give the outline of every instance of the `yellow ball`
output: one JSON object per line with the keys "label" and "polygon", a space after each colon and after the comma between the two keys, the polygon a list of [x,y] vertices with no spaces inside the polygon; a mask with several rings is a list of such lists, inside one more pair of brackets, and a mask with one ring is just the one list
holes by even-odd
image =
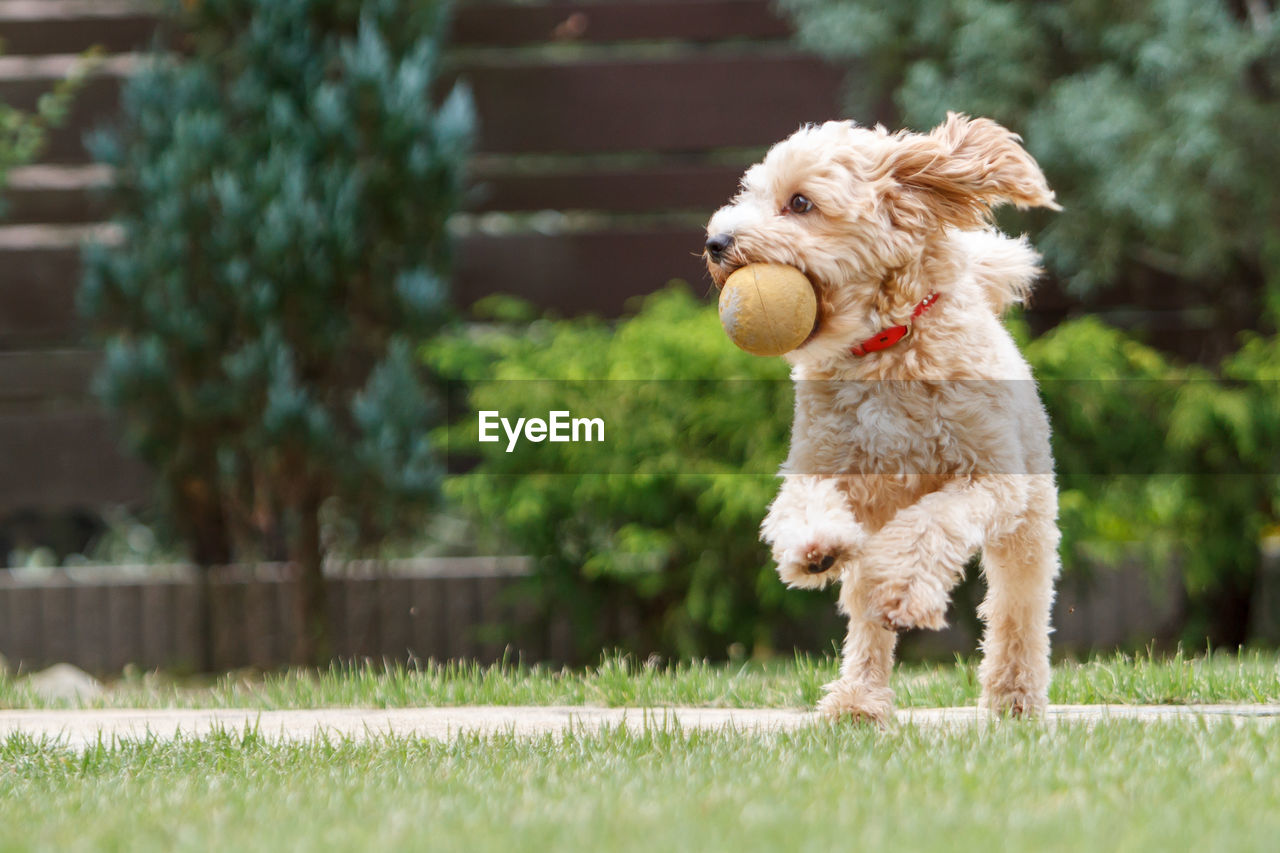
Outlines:
{"label": "yellow ball", "polygon": [[817,318],[817,301],[813,287],[804,274],[794,267],[778,264],[752,264],[738,269],[729,276],[720,293],[718,308],[723,327],[734,344],[747,352],[761,356],[778,356],[796,349],[810,336]]}

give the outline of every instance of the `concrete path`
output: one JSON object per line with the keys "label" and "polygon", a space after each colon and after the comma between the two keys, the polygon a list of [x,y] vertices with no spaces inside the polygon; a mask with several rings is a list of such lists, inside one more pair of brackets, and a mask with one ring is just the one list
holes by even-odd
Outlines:
{"label": "concrete path", "polygon": [[[364,738],[386,734],[446,739],[462,733],[537,735],[593,730],[624,725],[634,728],[679,726],[685,730],[731,728],[744,731],[790,730],[814,724],[820,719],[810,712],[774,709],[638,708],[485,706],[378,710],[351,708],[269,711],[238,709],[202,710],[0,710],[0,739],[16,733],[57,741],[73,747],[116,739],[198,737],[217,730],[239,732],[253,727],[270,740],[305,740],[323,732],[332,737]],[[1045,717],[1048,724],[1074,723],[1093,724],[1109,720],[1134,719],[1155,723],[1198,721],[1269,725],[1280,718],[1280,705],[1203,705],[1199,706],[1052,706]],[[905,709],[897,715],[901,724],[931,727],[962,726],[989,722],[991,718],[976,708]]]}

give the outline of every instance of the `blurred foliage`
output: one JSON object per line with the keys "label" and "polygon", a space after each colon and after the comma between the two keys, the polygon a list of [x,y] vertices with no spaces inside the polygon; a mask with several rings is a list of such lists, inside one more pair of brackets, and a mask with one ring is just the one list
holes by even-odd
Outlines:
{"label": "blurred foliage", "polygon": [[[576,416],[604,416],[607,430],[603,444],[521,444],[508,454],[505,442],[477,445],[475,414],[456,420],[449,451],[480,454],[477,468],[447,481],[446,494],[488,531],[490,545],[538,557],[537,591],[545,606],[572,609],[581,649],[600,648],[596,620],[604,601],[620,592],[638,601],[644,616],[636,645],[681,654],[722,653],[731,641],[767,647],[778,624],[808,612],[816,597],[787,592],[776,580],[756,531],[776,485],[773,473],[785,454],[792,396],[783,361],[749,356],[727,343],[715,313],[682,288],[648,296],[636,316],[615,326],[591,318],[482,326],[428,346],[427,360],[440,374],[468,382],[465,411],[498,410],[505,416],[545,416],[549,410],[569,410]],[[509,300],[488,305],[491,316],[520,317],[521,311]],[[725,459],[759,460],[754,473],[731,473]],[[636,465],[633,471],[618,470],[619,461]]]}
{"label": "blurred foliage", "polygon": [[1188,377],[1161,354],[1091,317],[1065,323],[1022,347],[1038,379],[1051,424],[1064,541],[1062,551],[1066,571],[1087,571],[1135,558],[1162,567],[1173,555],[1177,530],[1175,518],[1182,507],[1183,494],[1180,462],[1163,451],[1174,405]]}
{"label": "blurred foliage", "polygon": [[1280,118],[1280,26],[1270,4],[1253,0],[1139,0],[1121,3],[1088,0],[1048,3],[1035,0],[911,0],[890,4],[854,0],[780,0],[797,25],[800,42],[826,56],[856,62],[855,79],[848,88],[853,117],[881,116],[888,101],[905,125],[923,130],[937,124],[949,109],[991,117],[1024,134],[1027,146],[1044,168],[1066,210],[1027,223],[1045,222],[1035,239],[1051,270],[1081,296],[1139,273],[1174,277],[1219,304],[1223,281],[1233,281],[1237,292],[1225,296],[1257,300],[1266,284],[1272,323],[1280,317],[1280,240],[1276,230],[1280,144],[1274,131]]}
{"label": "blurred foliage", "polygon": [[1179,454],[1188,473],[1189,506],[1180,526],[1188,540],[1186,577],[1193,600],[1202,601],[1186,631],[1189,635],[1206,634],[1231,644],[1244,639],[1246,622],[1271,617],[1250,611],[1254,601],[1261,541],[1280,515],[1280,340],[1246,334],[1241,349],[1221,364],[1222,382],[1192,382],[1178,400],[1171,417],[1168,441],[1172,452]]}
{"label": "blurred foliage", "polygon": [[1026,353],[1037,374],[1054,429],[1054,450],[1059,478],[1064,560],[1068,568],[1104,567],[1132,559],[1159,569],[1173,562],[1181,571],[1189,608],[1182,639],[1198,644],[1206,637],[1231,646],[1248,638],[1247,607],[1259,558],[1259,539],[1280,508],[1280,397],[1277,393],[1276,341],[1255,336],[1220,368],[1223,379],[1203,368],[1174,364],[1167,357],[1090,317],[1066,323],[1026,345]]}
{"label": "blurred foliage", "polygon": [[[476,468],[447,482],[447,494],[493,538],[485,544],[539,557],[537,588],[547,606],[573,609],[584,650],[595,647],[594,620],[607,596],[621,594],[643,601],[650,634],[636,640],[671,653],[720,655],[731,642],[766,649],[795,627],[829,618],[829,595],[787,591],[777,579],[757,530],[778,483],[772,474],[786,455],[793,395],[782,360],[754,358],[735,349],[722,334],[714,309],[678,288],[648,296],[637,314],[614,327],[593,319],[488,325],[431,344],[426,357],[435,370],[466,383],[465,417],[455,419],[449,449],[478,457]],[[1172,560],[1183,570],[1190,609],[1186,640],[1229,639],[1232,630],[1213,621],[1217,587],[1247,577],[1257,559],[1257,538],[1276,487],[1280,416],[1271,343],[1260,338],[1245,348],[1228,371],[1238,386],[1218,382],[1200,368],[1180,366],[1117,330],[1088,318],[1069,322],[1030,342],[1020,321],[1010,321],[1034,366],[1052,422],[1060,486],[1064,570],[1078,574],[1133,560],[1164,568]],[[512,416],[542,416],[554,408],[605,418],[611,429],[606,445],[572,444],[476,444],[475,412],[487,408]],[[505,302],[498,313],[517,318],[522,311]],[[635,472],[615,470],[619,459],[634,462]],[[1207,476],[1227,467],[1240,477]]]}
{"label": "blurred foliage", "polygon": [[[3,190],[7,184],[8,172],[12,169],[32,162],[39,156],[45,144],[49,130],[58,126],[64,122],[77,90],[81,88],[98,63],[101,53],[100,49],[95,48],[85,52],[67,77],[60,81],[49,91],[39,97],[34,111],[29,113],[4,103],[0,103],[0,217],[4,212]],[[0,40],[0,54],[3,54],[3,42]]]}
{"label": "blurred foliage", "polygon": [[287,558],[301,567],[305,596],[302,658],[318,655],[323,610],[321,513],[351,520],[361,538],[373,539],[412,519],[437,496],[441,471],[423,428],[437,413],[412,347],[445,324],[449,243],[445,223],[458,202],[473,123],[469,96],[456,88],[437,109],[433,102],[447,4],[414,0],[205,0],[172,8],[191,53],[144,63],[124,88],[122,127],[94,139],[95,154],[119,176],[120,245],[89,247],[80,297],[82,312],[107,345],[100,394],[122,420],[127,441],[157,471],[158,486],[197,562],[208,566],[234,559]]}

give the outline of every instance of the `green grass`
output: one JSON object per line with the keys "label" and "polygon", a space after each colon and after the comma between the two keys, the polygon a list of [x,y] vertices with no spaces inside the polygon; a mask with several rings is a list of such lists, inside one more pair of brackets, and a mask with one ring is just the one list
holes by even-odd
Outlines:
{"label": "green grass", "polygon": [[[696,662],[664,667],[639,664],[625,657],[606,657],[600,665],[582,670],[555,670],[517,665],[426,665],[417,669],[375,666],[336,667],[322,673],[235,674],[207,686],[175,681],[160,674],[132,674],[114,683],[104,696],[89,704],[102,707],[235,707],[268,709],[345,706],[398,707],[477,704],[640,705],[684,705],[734,707],[810,707],[821,694],[821,686],[835,676],[834,659],[802,657],[786,662],[727,665]],[[1180,652],[1170,657],[1116,656],[1056,665],[1050,695],[1055,704],[1280,702],[1280,657],[1260,652],[1188,656]],[[894,686],[900,707],[975,705],[978,694],[976,663],[961,661],[951,665],[903,665],[895,671]],[[0,679],[0,707],[48,707],[67,703],[43,702],[26,689],[21,679]]]}
{"label": "green grass", "polygon": [[820,725],[786,734],[748,736],[723,732],[605,732],[561,738],[463,737],[447,742],[402,739],[272,745],[255,736],[217,735],[191,741],[101,746],[80,754],[14,737],[0,745],[0,849],[259,850],[361,849],[552,850],[983,850],[1273,850],[1280,829],[1280,726],[1117,721],[1095,727],[1008,722],[948,731]]}
{"label": "green grass", "polygon": [[[1280,724],[1186,720],[1159,723],[1113,720],[1095,725],[1008,720],[940,730],[901,724],[888,729],[821,723],[787,733],[618,729],[540,738],[464,735],[444,742],[405,737],[274,744],[250,731],[174,741],[111,742],[79,751],[17,735],[0,741],[0,850],[169,849],[723,850],[844,849],[1030,850],[1273,849],[1280,834]],[[300,707],[334,705],[394,706],[487,703],[646,705],[808,706],[835,669],[833,660],[803,658],[778,664],[645,666],[612,656],[587,671],[553,671],[517,666],[335,669],[324,673],[228,677],[205,687],[167,682],[154,675],[125,678],[97,704],[112,706]],[[1111,658],[1055,667],[1054,702],[1280,702],[1280,670],[1274,654],[1240,655]],[[904,668],[896,678],[903,706],[969,705],[976,699],[975,668],[963,664]],[[12,707],[38,705],[15,680],[2,680],[0,703]]]}

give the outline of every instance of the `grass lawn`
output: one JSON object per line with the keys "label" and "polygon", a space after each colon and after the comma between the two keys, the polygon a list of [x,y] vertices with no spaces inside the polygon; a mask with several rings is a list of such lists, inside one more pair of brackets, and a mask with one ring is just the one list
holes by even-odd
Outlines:
{"label": "grass lawn", "polygon": [[[702,850],[859,849],[1022,850],[1273,849],[1280,834],[1280,724],[1116,721],[1095,726],[1008,721],[949,730],[818,725],[792,732],[754,735],[670,730],[646,733],[613,730],[558,739],[463,736],[446,743],[406,738],[273,744],[251,734],[223,734],[187,741],[106,744],[80,752],[18,736],[0,742],[0,849],[217,849]],[[812,700],[834,663],[805,660],[777,666],[646,668],[611,659],[587,672],[546,672],[521,668],[333,671],[317,677],[234,678],[203,689],[129,679],[103,699],[104,704],[274,707],[472,703],[803,705]],[[1280,677],[1275,656],[1253,655],[1165,660],[1113,658],[1055,669],[1055,702],[1280,701]],[[977,694],[971,665],[906,668],[897,685],[903,705],[971,704]],[[6,705],[30,705],[19,687],[7,681],[0,696]]]}
{"label": "grass lawn", "polygon": [[[812,707],[836,672],[835,659],[802,656],[790,661],[730,665],[695,662],[663,667],[640,665],[624,657],[605,657],[599,665],[583,670],[560,670],[525,666],[425,665],[416,669],[370,665],[335,667],[322,673],[294,672],[279,674],[237,673],[205,685],[152,673],[128,673],[89,707],[303,708],[355,706],[380,708],[479,704],[644,706],[669,705],[736,707]],[[1050,699],[1059,704],[1133,703],[1150,704],[1237,702],[1280,702],[1280,656],[1258,652],[1188,656],[1181,652],[1167,658],[1112,656],[1081,663],[1065,662],[1055,666]],[[959,661],[953,664],[901,665],[895,669],[894,687],[900,708],[975,705],[979,692],[976,661]],[[0,679],[0,708],[67,707],[69,702],[43,702],[24,687],[22,679]]]}
{"label": "grass lawn", "polygon": [[787,734],[746,736],[727,733],[604,733],[564,738],[464,737],[449,743],[400,739],[369,743],[318,743],[272,746],[252,737],[216,736],[196,741],[91,749],[82,756],[12,738],[0,748],[0,849],[279,849],[656,850],[934,849],[939,850],[1274,850],[1280,824],[1280,727],[1116,722],[1094,728],[1013,723],[946,732],[904,728],[884,733],[860,727],[823,725]]}

